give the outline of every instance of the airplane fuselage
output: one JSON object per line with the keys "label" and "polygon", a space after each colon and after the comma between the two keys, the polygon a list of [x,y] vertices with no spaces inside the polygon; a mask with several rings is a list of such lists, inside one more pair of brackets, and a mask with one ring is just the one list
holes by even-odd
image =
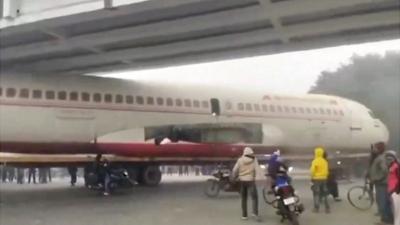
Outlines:
{"label": "airplane fuselage", "polygon": [[[0,75],[0,151],[7,152],[34,153],[93,153],[93,149],[84,147],[91,143],[133,143],[144,142],[150,138],[157,138],[153,134],[163,134],[166,127],[192,130],[198,127],[202,129],[202,134],[195,137],[196,142],[209,143],[246,143],[254,145],[285,149],[288,153],[297,154],[309,153],[316,146],[323,146],[330,151],[339,151],[350,153],[367,152],[371,143],[388,140],[388,132],[385,126],[379,119],[373,118],[372,112],[362,104],[340,97],[321,95],[309,95],[293,96],[268,93],[260,93],[244,89],[220,88],[178,84],[150,83],[106,78],[74,76]],[[79,147],[72,149],[73,145],[62,148],[62,144],[74,144]]]}

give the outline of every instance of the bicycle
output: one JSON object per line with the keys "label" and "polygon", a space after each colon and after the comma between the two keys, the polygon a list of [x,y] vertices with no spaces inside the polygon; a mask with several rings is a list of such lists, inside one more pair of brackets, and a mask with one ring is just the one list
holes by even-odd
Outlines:
{"label": "bicycle", "polygon": [[357,185],[350,188],[347,194],[347,198],[350,204],[354,207],[360,210],[365,211],[370,209],[373,205],[375,200],[372,186],[368,180],[366,179],[364,183],[364,185]]}

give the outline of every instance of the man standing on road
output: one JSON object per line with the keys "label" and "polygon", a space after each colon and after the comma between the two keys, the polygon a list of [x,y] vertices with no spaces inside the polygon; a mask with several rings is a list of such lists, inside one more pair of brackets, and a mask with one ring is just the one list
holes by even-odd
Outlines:
{"label": "man standing on road", "polygon": [[377,155],[377,156],[373,161],[370,167],[369,176],[371,181],[374,185],[376,192],[376,199],[378,210],[381,220],[377,225],[392,224],[393,220],[393,216],[392,211],[390,205],[390,199],[389,195],[387,191],[387,181],[389,170],[389,166],[387,163],[384,152],[385,152],[385,145],[383,142],[379,142],[374,145],[374,149]]}
{"label": "man standing on road", "polygon": [[257,159],[255,158],[253,150],[249,147],[246,147],[243,152],[243,154],[237,161],[233,169],[232,174],[232,179],[236,179],[238,178],[240,182],[241,194],[242,217],[243,221],[248,219],[247,212],[247,198],[249,192],[252,199],[253,215],[257,221],[261,221],[258,215],[258,196],[256,184],[255,182],[257,173],[259,166]]}
{"label": "man standing on road", "polygon": [[17,168],[17,183],[19,184],[23,184],[24,182],[24,178],[25,172],[24,168]]}
{"label": "man standing on road", "polygon": [[324,157],[324,149],[318,146],[315,150],[315,157],[312,163],[310,168],[311,174],[314,203],[314,207],[313,212],[317,213],[319,212],[320,204],[323,200],[325,207],[325,212],[330,214],[330,209],[327,198],[328,191],[327,188],[327,180],[329,173],[329,168],[328,161]]}
{"label": "man standing on road", "polygon": [[71,178],[70,182],[71,184],[71,186],[75,186],[75,185],[77,181],[77,167],[71,166],[69,168],[68,166],[68,171]]}
{"label": "man standing on road", "polygon": [[36,168],[31,167],[31,168],[28,169],[28,183],[31,183],[31,178],[33,182],[35,185],[36,183]]}

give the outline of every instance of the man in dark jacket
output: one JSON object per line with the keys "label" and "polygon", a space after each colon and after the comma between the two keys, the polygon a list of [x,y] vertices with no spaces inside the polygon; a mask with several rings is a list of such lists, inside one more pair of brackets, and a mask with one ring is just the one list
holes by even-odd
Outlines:
{"label": "man in dark jacket", "polygon": [[31,179],[35,185],[36,183],[36,168],[29,168],[28,173],[28,183],[31,183]]}
{"label": "man in dark jacket", "polygon": [[384,152],[385,152],[385,145],[383,142],[379,142],[374,145],[374,149],[377,155],[377,156],[373,161],[368,172],[370,180],[374,185],[376,192],[376,200],[379,214],[381,218],[381,222],[376,224],[382,225],[389,224],[393,224],[393,214],[390,205],[390,197],[387,191],[387,179],[389,171],[389,166],[387,163]]}
{"label": "man in dark jacket", "polygon": [[71,179],[70,184],[71,182],[71,186],[75,186],[75,185],[77,181],[77,167],[71,166],[69,168],[68,166],[68,171],[70,175]]}

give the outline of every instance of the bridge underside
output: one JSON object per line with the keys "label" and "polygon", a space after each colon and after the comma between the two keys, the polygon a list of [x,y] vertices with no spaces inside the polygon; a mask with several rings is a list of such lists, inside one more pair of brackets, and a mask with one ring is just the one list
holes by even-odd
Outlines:
{"label": "bridge underside", "polygon": [[49,8],[39,15],[54,13],[54,17],[17,24],[21,20],[34,17],[36,13],[25,14],[22,10],[20,15],[11,21],[6,18],[1,19],[0,42],[1,51],[0,60],[2,71],[41,73],[81,73],[123,70],[128,69],[133,70],[254,56],[356,43],[400,38],[400,29],[399,0],[347,0],[343,1],[323,0],[166,0],[140,1],[132,4],[112,5],[112,1],[83,1],[73,0],[78,4],[96,4],[96,10],[85,12],[72,12],[68,15],[57,16],[56,10],[66,10],[67,6],[59,5],[55,8]]}

